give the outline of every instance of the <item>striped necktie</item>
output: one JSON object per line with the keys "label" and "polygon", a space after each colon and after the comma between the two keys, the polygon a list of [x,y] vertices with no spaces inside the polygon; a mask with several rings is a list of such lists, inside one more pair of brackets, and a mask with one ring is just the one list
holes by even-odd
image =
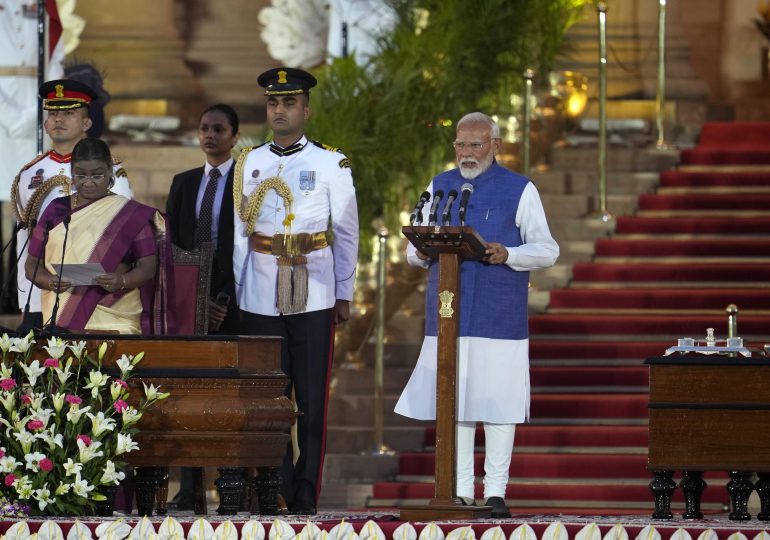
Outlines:
{"label": "striped necktie", "polygon": [[197,224],[195,232],[195,248],[200,249],[203,242],[211,242],[212,223],[214,202],[218,183],[221,173],[218,168],[212,168],[209,174],[209,180],[204,192],[202,200]]}

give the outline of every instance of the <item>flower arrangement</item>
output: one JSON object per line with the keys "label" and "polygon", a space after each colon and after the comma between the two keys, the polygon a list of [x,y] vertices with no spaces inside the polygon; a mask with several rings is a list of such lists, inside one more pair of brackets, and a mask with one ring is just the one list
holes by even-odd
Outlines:
{"label": "flower arrangement", "polygon": [[758,2],[757,6],[757,10],[760,17],[753,20],[757,28],[763,35],[766,39],[770,40],[770,0],[763,0]]}
{"label": "flower arrangement", "polygon": [[[93,358],[85,341],[69,342],[52,336],[36,355],[34,334],[25,337],[0,336],[0,493],[7,503],[27,504],[32,514],[81,515],[105,500],[125,477],[126,462],[121,461],[123,455],[139,448],[133,437],[138,431],[137,424],[146,409],[169,395],[143,382],[144,397],[132,400],[129,382],[132,371],[144,355],[124,355],[119,359],[111,377],[102,367],[108,344],[102,342]],[[43,360],[36,359],[44,349],[48,356]],[[11,504],[12,510],[18,514],[18,507]]]}

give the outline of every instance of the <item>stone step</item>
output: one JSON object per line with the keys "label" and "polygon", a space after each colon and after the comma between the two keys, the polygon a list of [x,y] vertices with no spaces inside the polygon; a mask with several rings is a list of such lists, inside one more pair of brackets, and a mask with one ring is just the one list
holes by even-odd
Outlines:
{"label": "stone step", "polygon": [[342,480],[347,479],[354,479],[358,481],[372,481],[395,477],[398,471],[398,455],[363,455],[356,453],[327,453],[324,463],[324,477]]}
{"label": "stone step", "polygon": [[[375,448],[374,427],[358,427],[329,425],[327,429],[327,452],[335,454],[350,454],[355,455],[372,454]],[[408,451],[422,451],[426,426],[424,422],[419,426],[389,426],[383,429],[383,444],[392,450],[399,452]]]}
{"label": "stone step", "polygon": [[[662,151],[651,149],[638,149],[613,147],[607,151],[607,164],[608,178],[611,173],[618,172],[656,172],[674,167],[679,162],[679,151]],[[598,149],[594,148],[565,148],[555,148],[551,153],[550,162],[551,170],[562,171],[597,171]]]}
{"label": "stone step", "polygon": [[566,287],[572,278],[572,264],[562,264],[558,262],[554,266],[536,271],[530,273],[530,286],[540,290],[548,290],[558,288]]}
{"label": "stone step", "polygon": [[[542,198],[550,194],[580,194],[585,195],[598,193],[598,186],[599,182],[598,173],[595,166],[594,170],[551,170],[533,173],[532,177]],[[613,171],[607,175],[607,185],[608,193],[620,195],[635,195],[653,192],[659,183],[659,171],[629,172],[619,172]]]}

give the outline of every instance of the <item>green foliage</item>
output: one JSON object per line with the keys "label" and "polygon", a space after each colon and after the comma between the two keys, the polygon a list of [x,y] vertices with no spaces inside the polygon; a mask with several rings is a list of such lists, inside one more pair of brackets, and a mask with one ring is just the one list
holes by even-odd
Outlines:
{"label": "green foliage", "polygon": [[522,75],[527,67],[546,74],[563,45],[564,33],[577,19],[586,0],[390,0],[398,18],[395,27],[379,38],[379,52],[364,66],[357,66],[352,58],[338,59],[315,70],[319,83],[311,102],[314,111],[306,129],[311,137],[342,149],[351,160],[357,189],[361,227],[365,234],[370,232],[372,220],[382,215],[391,227],[398,226],[398,214],[407,208],[434,175],[444,169],[453,159],[450,142],[454,139],[454,123],[466,113],[479,110],[492,114],[500,111],[509,95],[523,88]]}

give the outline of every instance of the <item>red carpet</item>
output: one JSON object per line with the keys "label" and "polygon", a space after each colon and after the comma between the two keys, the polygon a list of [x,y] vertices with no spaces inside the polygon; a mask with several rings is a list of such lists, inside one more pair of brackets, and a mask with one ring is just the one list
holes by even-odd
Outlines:
{"label": "red carpet", "polygon": [[[512,508],[522,511],[531,505],[561,513],[614,515],[621,512],[652,513],[653,500],[647,485],[652,478],[646,468],[648,379],[644,358],[661,355],[681,337],[703,337],[710,326],[719,338],[727,335],[726,305],[735,303],[739,308],[738,333],[757,346],[770,340],[770,205],[770,171],[728,172],[704,167],[696,171],[666,171],[661,174],[661,193],[641,195],[638,208],[649,215],[617,217],[615,235],[595,241],[595,261],[574,264],[572,283],[564,289],[551,291],[548,311],[530,317],[531,385],[531,423],[518,426],[506,500]],[[766,124],[712,124],[705,127],[697,148],[681,152],[681,163],[770,163],[770,123]],[[396,482],[376,484],[371,505],[424,501],[432,497],[434,429],[425,431],[425,451],[402,454]],[[721,512],[729,502],[724,471],[707,473],[709,486],[703,494],[704,512]],[[476,455],[477,497],[482,497],[483,454]],[[480,452],[484,441],[483,429],[477,428],[476,441]],[[681,490],[676,490],[673,500],[682,501]]]}

